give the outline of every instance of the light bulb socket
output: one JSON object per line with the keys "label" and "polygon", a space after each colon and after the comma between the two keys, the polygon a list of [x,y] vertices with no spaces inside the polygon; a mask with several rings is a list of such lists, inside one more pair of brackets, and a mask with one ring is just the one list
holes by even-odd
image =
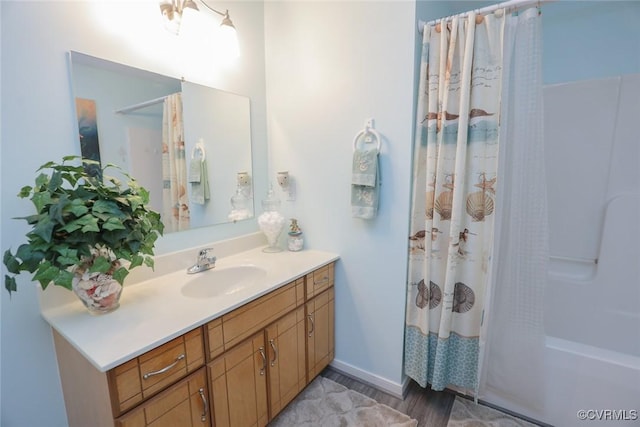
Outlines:
{"label": "light bulb socket", "polygon": [[220,26],[228,26],[235,29],[235,27],[229,16],[228,10],[227,10],[224,15],[222,20]]}
{"label": "light bulb socket", "polygon": [[196,3],[192,0],[186,0],[182,6],[182,11],[183,11],[188,8],[190,8],[196,11],[199,11],[199,9]]}

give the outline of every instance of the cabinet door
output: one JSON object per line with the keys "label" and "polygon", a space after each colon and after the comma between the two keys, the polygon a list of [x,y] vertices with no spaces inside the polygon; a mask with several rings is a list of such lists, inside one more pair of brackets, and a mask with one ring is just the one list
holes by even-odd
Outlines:
{"label": "cabinet door", "polygon": [[307,324],[307,370],[308,368],[307,383],[311,382],[334,358],[334,290],[332,286],[326,291],[312,299],[306,304]]}
{"label": "cabinet door", "polygon": [[306,385],[305,331],[305,312],[304,307],[300,307],[269,326],[266,330],[269,382],[270,419],[274,418]]}
{"label": "cabinet door", "polygon": [[268,420],[267,391],[267,356],[264,341],[264,332],[261,331],[225,353],[208,364],[210,385],[212,397],[212,410],[215,427],[264,427]]}
{"label": "cabinet door", "polygon": [[206,372],[204,367],[116,420],[115,426],[120,427],[173,427],[177,426],[194,427],[207,427],[211,425],[210,421]]}

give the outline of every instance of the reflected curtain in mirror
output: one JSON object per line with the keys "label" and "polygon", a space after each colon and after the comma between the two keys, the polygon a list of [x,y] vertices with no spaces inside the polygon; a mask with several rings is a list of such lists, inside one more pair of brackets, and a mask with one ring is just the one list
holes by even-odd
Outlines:
{"label": "reflected curtain in mirror", "polygon": [[167,231],[179,231],[189,229],[190,225],[189,202],[187,192],[187,177],[181,93],[176,93],[167,96],[164,101],[163,115],[162,154],[163,198],[163,205],[162,220]]}
{"label": "reflected curtain in mirror", "polygon": [[100,155],[98,134],[97,125],[96,102],[92,99],[76,98],[76,111],[78,123],[79,139],[81,150],[81,154],[83,158],[99,162],[96,164],[85,164],[85,170],[92,176],[96,176],[101,178],[102,171],[100,165],[101,160]]}

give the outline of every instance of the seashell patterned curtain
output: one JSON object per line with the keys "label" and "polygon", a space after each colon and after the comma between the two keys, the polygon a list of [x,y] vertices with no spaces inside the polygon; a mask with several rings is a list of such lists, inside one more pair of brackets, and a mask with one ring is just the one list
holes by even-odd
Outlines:
{"label": "seashell patterned curtain", "polygon": [[165,232],[170,232],[190,229],[190,214],[187,190],[187,172],[184,135],[183,113],[181,93],[174,93],[164,99],[163,117],[162,150],[163,202],[162,220],[165,227]]}
{"label": "seashell patterned curtain", "polygon": [[443,21],[436,26],[425,26],[424,32],[414,155],[414,175],[409,248],[409,268],[405,336],[405,373],[424,388],[429,383],[434,390],[442,390],[450,385],[473,390],[477,387],[480,333],[493,244],[494,214],[498,160],[498,139],[502,69],[502,33],[504,25],[504,10],[483,17],[471,12],[465,17],[455,16],[448,24]]}

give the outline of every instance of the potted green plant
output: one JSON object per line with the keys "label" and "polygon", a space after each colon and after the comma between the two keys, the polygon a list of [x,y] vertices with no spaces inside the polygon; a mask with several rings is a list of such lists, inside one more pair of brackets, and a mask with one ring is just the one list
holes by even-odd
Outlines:
{"label": "potted green plant", "polygon": [[[31,199],[37,213],[26,217],[15,218],[26,220],[32,229],[26,234],[27,243],[20,245],[14,254],[10,249],[5,251],[3,261],[10,275],[5,275],[5,287],[10,293],[17,290],[15,276],[24,270],[33,273],[33,280],[38,281],[44,290],[51,283],[74,291],[90,312],[95,313],[109,312],[117,308],[124,280],[131,269],[143,265],[154,267],[153,251],[157,238],[164,232],[160,214],[148,208],[149,193],[130,176],[115,165],[109,164],[102,168],[95,161],[81,160],[79,156],[65,156],[61,163],[49,162],[39,167],[34,186],[24,186],[17,196]],[[110,167],[117,170],[129,181],[125,184],[105,173]],[[90,173],[89,169],[98,167],[99,174]]]}

